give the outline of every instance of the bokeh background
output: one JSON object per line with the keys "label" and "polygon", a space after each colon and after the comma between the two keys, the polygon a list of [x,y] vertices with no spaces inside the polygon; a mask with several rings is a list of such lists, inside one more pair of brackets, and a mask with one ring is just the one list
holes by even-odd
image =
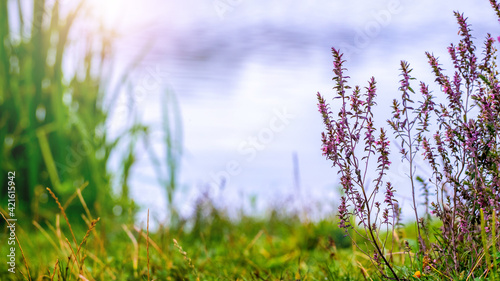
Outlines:
{"label": "bokeh background", "polygon": [[[180,170],[180,187],[177,200],[182,212],[189,213],[199,192],[209,192],[219,199],[219,203],[235,207],[249,204],[249,197],[256,195],[260,211],[271,204],[302,204],[322,213],[331,211],[339,194],[336,172],[320,153],[320,133],[323,128],[317,109],[315,95],[318,91],[333,98],[331,46],[344,50],[351,83],[363,86],[372,75],[378,82],[378,105],[375,115],[380,125],[389,117],[392,98],[398,98],[399,60],[408,60],[414,69],[414,76],[432,85],[433,78],[424,51],[438,55],[446,67],[449,62],[446,47],[458,39],[456,22],[452,11],[465,12],[478,39],[484,38],[487,30],[497,30],[496,21],[487,1],[295,1],[142,1],[140,12],[136,10],[136,3],[122,2],[121,8],[112,8],[117,17],[109,22],[122,30],[117,57],[123,63],[148,42],[152,42],[151,51],[143,60],[139,73],[158,70],[161,74],[159,91],[149,91],[136,107],[139,117],[146,123],[159,127],[161,96],[166,89],[175,92],[181,109],[184,153]],[[156,195],[165,191],[158,186],[150,161],[145,156],[133,173],[131,184],[133,197],[142,204],[152,205],[160,216],[165,205]],[[391,179],[400,189],[399,198],[403,210],[411,211],[405,192],[407,163],[401,163],[395,152]],[[275,131],[270,124],[277,112],[287,112],[291,118]],[[162,152],[161,138],[156,138],[155,148]]]}
{"label": "bokeh background", "polygon": [[[292,0],[282,1],[240,0],[190,1],[156,0],[133,1],[129,0],[88,0],[83,10],[85,15],[76,19],[70,33],[61,69],[66,81],[86,75],[79,61],[89,48],[109,41],[112,46],[106,53],[111,63],[105,67],[107,90],[103,90],[99,104],[106,108],[106,117],[95,125],[96,136],[105,131],[107,141],[122,139],[104,161],[114,194],[125,194],[141,207],[138,217],[144,218],[146,208],[150,208],[153,216],[160,221],[166,220],[169,213],[169,198],[184,217],[192,213],[200,196],[209,194],[223,208],[261,212],[269,207],[307,208],[313,217],[334,211],[339,192],[336,172],[320,153],[320,133],[323,127],[316,103],[316,92],[333,98],[331,46],[344,50],[351,84],[363,85],[373,75],[378,82],[378,105],[375,115],[380,126],[390,115],[391,99],[398,97],[399,60],[408,60],[414,69],[414,76],[431,84],[433,80],[424,52],[432,52],[441,58],[445,67],[450,66],[445,46],[459,38],[453,11],[464,12],[469,19],[477,39],[485,38],[486,30],[499,30],[488,1],[416,1],[402,0],[372,1]],[[409,198],[405,197],[406,168],[395,153],[390,178],[400,191],[398,196],[404,211]],[[61,149],[61,163],[80,158],[78,152]],[[77,4],[71,1],[59,1],[61,16],[72,11]],[[24,9],[28,19],[31,12],[30,1],[25,1]],[[17,1],[6,1],[13,12],[17,9]],[[147,135],[137,133],[142,130],[138,124],[148,126]],[[11,29],[20,29],[19,23],[11,19]],[[112,210],[120,215],[124,206],[117,205]],[[71,105],[76,98],[68,94],[65,101]],[[100,168],[81,175],[80,182]],[[27,35],[32,29],[25,25]],[[126,134],[132,129],[136,134]]]}

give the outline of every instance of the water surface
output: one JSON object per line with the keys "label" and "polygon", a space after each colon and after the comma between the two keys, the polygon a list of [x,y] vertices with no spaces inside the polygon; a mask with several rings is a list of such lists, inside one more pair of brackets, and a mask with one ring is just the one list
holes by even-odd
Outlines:
{"label": "water surface", "polygon": [[[135,109],[142,120],[155,128],[160,128],[162,95],[169,91],[177,96],[182,113],[184,148],[179,193],[176,200],[183,213],[188,214],[201,192],[207,192],[219,200],[219,204],[236,207],[247,206],[251,195],[257,196],[260,207],[289,202],[293,196],[306,205],[319,201],[323,203],[323,211],[329,211],[338,199],[338,180],[336,172],[320,153],[320,134],[323,128],[316,104],[316,91],[333,98],[331,46],[336,46],[345,51],[351,82],[363,85],[373,75],[378,81],[378,107],[375,112],[379,126],[390,116],[390,101],[398,96],[399,62],[403,59],[411,63],[416,77],[429,83],[434,82],[424,52],[430,51],[441,57],[444,64],[450,66],[445,47],[458,40],[454,10],[465,12],[473,26],[478,45],[482,42],[487,31],[500,33],[496,19],[487,1],[349,1],[249,1],[173,1],[143,0],[139,11],[136,2],[122,2],[121,9],[114,12],[125,36],[119,41],[117,55],[119,64],[124,65],[150,41],[152,47],[135,72],[135,81],[141,82],[141,78],[155,72],[159,87],[151,87],[136,103]],[[161,219],[165,209],[164,190],[157,184],[150,160],[145,152],[134,170],[132,181],[132,195],[141,205],[153,208],[154,214]],[[395,155],[390,179],[401,188],[399,199],[403,209],[411,211],[408,198],[403,195],[408,186],[405,174],[406,165]],[[153,145],[159,156],[163,154],[164,147],[158,136]]]}

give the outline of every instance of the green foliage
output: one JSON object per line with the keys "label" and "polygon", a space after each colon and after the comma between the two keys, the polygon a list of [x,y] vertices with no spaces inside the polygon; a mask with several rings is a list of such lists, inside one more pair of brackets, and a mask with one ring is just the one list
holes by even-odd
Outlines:
{"label": "green foliage", "polygon": [[[0,8],[0,140],[0,161],[2,168],[0,200],[5,203],[7,181],[2,176],[9,171],[16,171],[16,191],[19,201],[17,211],[36,219],[50,217],[55,206],[45,203],[48,196],[44,188],[50,186],[59,197],[66,199],[85,181],[89,182],[85,199],[92,209],[109,212],[116,202],[112,196],[108,160],[121,138],[110,140],[106,126],[109,116],[109,109],[104,104],[106,77],[105,71],[112,62],[109,57],[112,46],[111,34],[103,32],[79,39],[77,43],[87,47],[79,53],[67,54],[68,48],[75,47],[71,40],[74,25],[82,18],[83,1],[66,14],[62,14],[60,1],[17,1],[17,6],[13,5],[16,1],[0,1]],[[132,135],[140,135],[146,128],[137,126],[122,135],[133,139]],[[124,163],[125,186],[128,173],[133,163],[130,157]],[[34,17],[23,12],[31,7]],[[128,204],[128,198],[124,198],[123,204]],[[66,65],[75,64],[74,70]]]}
{"label": "green foliage", "polygon": [[[336,225],[335,219],[327,218],[314,222],[300,220],[298,216],[275,210],[271,210],[265,217],[254,217],[243,215],[235,219],[230,219],[226,211],[215,208],[212,199],[206,198],[199,201],[198,210],[191,218],[179,220],[177,224],[169,226],[160,224],[149,230],[149,243],[147,243],[147,229],[142,229],[131,223],[122,223],[119,228],[109,228],[109,224],[118,224],[114,221],[99,220],[93,228],[87,221],[90,231],[82,227],[75,221],[70,220],[77,242],[65,242],[72,241],[70,229],[61,216],[52,218],[44,223],[36,233],[19,231],[18,237],[28,264],[32,280],[40,280],[44,275],[46,280],[78,280],[77,276],[81,274],[89,280],[147,280],[148,268],[151,280],[194,280],[198,277],[203,280],[326,280],[360,280],[361,270],[354,258],[355,254],[351,248],[341,248],[340,245],[347,245],[348,239]],[[27,276],[23,260],[19,257],[17,265],[18,274],[12,280],[27,280],[22,277],[21,271]],[[0,272],[0,280],[11,280],[12,274],[8,273],[4,267]],[[0,233],[0,240],[4,241],[4,236]],[[80,253],[76,250],[82,245]],[[54,279],[49,278],[56,272]]]}

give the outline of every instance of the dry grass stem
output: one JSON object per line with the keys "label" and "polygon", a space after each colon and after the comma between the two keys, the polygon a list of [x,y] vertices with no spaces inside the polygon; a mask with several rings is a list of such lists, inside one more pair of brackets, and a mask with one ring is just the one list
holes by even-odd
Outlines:
{"label": "dry grass stem", "polygon": [[[13,234],[15,234],[15,238],[21,251],[26,270],[27,270],[28,277],[25,276],[24,273],[21,272],[21,273],[26,280],[32,280],[29,268],[28,262],[24,253],[23,249],[19,240],[16,233]],[[0,212],[0,213],[6,222],[9,226],[11,225],[10,223],[2,212]]]}
{"label": "dry grass stem", "polygon": [[97,223],[100,219],[100,217],[95,220],[92,220],[91,224],[84,237],[77,250],[77,255],[78,255],[82,247],[82,246],[87,240],[90,234],[90,233],[95,227]]}
{"label": "dry grass stem", "polygon": [[147,238],[146,242],[147,248],[147,259],[148,277],[148,281],[150,281],[150,263],[149,246],[149,210],[148,208],[147,219]]}
{"label": "dry grass stem", "polygon": [[[71,252],[74,258],[74,263],[71,263],[70,273],[72,271],[73,265],[76,261],[77,268],[80,268],[80,266],[77,255],[75,253],[71,245],[71,243],[66,237],[65,240],[67,244],[71,250]],[[71,254],[70,257],[71,259]]]}
{"label": "dry grass stem", "polygon": [[148,240],[151,245],[162,257],[167,258],[166,256],[161,249],[154,240],[150,239],[152,238],[147,237],[147,235],[141,231],[141,229],[137,227],[134,227],[134,230],[140,234],[145,238]]}
{"label": "dry grass stem", "polygon": [[57,271],[57,270],[59,263],[59,259],[57,259],[55,264],[54,266],[54,270],[50,278],[51,281],[53,281],[56,273]]}
{"label": "dry grass stem", "polygon": [[88,182],[84,182],[77,190],[77,191],[72,194],[67,200],[63,207],[66,210],[69,205],[78,195],[78,190],[82,191],[87,187],[89,183]]}
{"label": "dry grass stem", "polygon": [[88,218],[92,220],[93,219],[89,209],[88,208],[86,203],[84,199],[80,190],[81,189],[77,189],[77,193],[80,201],[82,205],[83,206],[85,211]]}
{"label": "dry grass stem", "polygon": [[133,262],[134,274],[138,273],[137,272],[138,264],[138,259],[139,253],[138,248],[138,244],[137,240],[125,224],[123,224],[122,227],[128,236],[131,240],[134,247],[134,251],[133,258],[132,256]]}
{"label": "dry grass stem", "polygon": [[[46,189],[48,190],[51,195],[55,200],[63,215],[67,223],[75,245],[78,245],[77,241],[75,236],[68,218],[65,212],[65,210],[62,206],[55,194],[53,193],[51,189],[47,187]],[[71,248],[71,245],[70,246]]]}

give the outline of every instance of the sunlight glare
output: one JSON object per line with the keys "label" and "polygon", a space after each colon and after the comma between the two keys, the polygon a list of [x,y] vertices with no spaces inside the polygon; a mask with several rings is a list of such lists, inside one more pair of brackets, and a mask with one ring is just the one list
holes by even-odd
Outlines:
{"label": "sunlight glare", "polygon": [[145,1],[125,0],[89,0],[89,4],[90,11],[93,16],[100,21],[107,27],[115,28],[121,31],[125,31],[131,28],[136,29],[153,20],[152,12],[155,9],[151,9],[153,1],[149,0]]}

